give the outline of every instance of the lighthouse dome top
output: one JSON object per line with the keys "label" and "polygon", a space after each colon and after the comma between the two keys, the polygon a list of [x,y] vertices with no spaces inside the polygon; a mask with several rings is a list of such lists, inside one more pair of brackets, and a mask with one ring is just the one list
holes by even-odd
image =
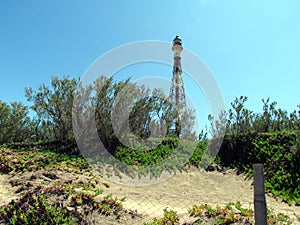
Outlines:
{"label": "lighthouse dome top", "polygon": [[180,37],[178,36],[176,36],[173,41],[173,45],[182,45],[182,41]]}

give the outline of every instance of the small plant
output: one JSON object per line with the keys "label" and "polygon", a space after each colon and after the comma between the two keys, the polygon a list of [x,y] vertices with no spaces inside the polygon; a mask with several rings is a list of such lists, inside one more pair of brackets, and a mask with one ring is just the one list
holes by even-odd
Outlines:
{"label": "small plant", "polygon": [[176,212],[172,210],[164,209],[164,214],[163,218],[159,219],[155,218],[151,223],[144,223],[144,225],[172,225],[179,224],[179,217]]}
{"label": "small plant", "polygon": [[280,213],[276,215],[274,212],[274,211],[268,209],[267,213],[268,215],[268,224],[272,224],[287,225],[292,225],[292,222],[289,217],[281,213]]}
{"label": "small plant", "polygon": [[[190,209],[188,211],[191,216],[199,218],[197,221],[198,224],[207,221],[204,219],[213,219],[215,224],[223,225],[228,224],[233,224],[237,222],[245,224],[254,224],[254,213],[252,209],[247,209],[242,207],[240,202],[235,203],[231,203],[227,204],[223,209],[218,205],[215,209],[206,204],[198,205],[200,206],[195,205]],[[281,214],[276,215],[272,210],[268,210],[268,224],[273,224],[288,225],[292,224],[288,216]]]}
{"label": "small plant", "polygon": [[195,205],[190,209],[188,211],[191,217],[192,216],[199,216],[204,212],[206,211],[206,205],[202,205],[198,206],[199,205]]}

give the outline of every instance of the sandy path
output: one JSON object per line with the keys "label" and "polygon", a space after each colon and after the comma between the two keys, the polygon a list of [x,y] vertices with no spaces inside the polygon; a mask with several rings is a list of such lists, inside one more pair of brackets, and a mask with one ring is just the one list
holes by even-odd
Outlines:
{"label": "sandy path", "polygon": [[[244,208],[253,207],[253,192],[252,179],[248,180],[242,175],[237,176],[232,170],[224,174],[217,172],[201,172],[194,168],[187,172],[179,173],[175,175],[163,182],[148,186],[137,187],[133,186],[127,186],[112,182],[110,180],[106,181],[111,184],[110,188],[106,190],[106,192],[121,197],[126,197],[126,200],[124,204],[125,207],[135,210],[145,216],[145,220],[149,220],[154,217],[161,217],[163,214],[163,210],[167,207],[176,211],[178,214],[183,216],[181,222],[189,218],[183,215],[195,204],[204,204],[206,203],[213,206],[220,205],[225,205],[230,202],[235,202],[240,201]],[[295,215],[300,216],[300,207],[292,206],[292,207],[269,196],[267,196],[267,203],[268,207],[273,209],[277,213],[283,213],[289,215],[291,219],[294,219],[294,224],[300,224],[296,219]]]}
{"label": "sandy path", "polygon": [[20,195],[15,193],[15,191],[19,188],[17,187],[12,187],[10,183],[9,185],[9,178],[11,178],[11,176],[7,175],[0,175],[0,203],[1,205],[9,203],[12,199],[16,199],[20,197]]}

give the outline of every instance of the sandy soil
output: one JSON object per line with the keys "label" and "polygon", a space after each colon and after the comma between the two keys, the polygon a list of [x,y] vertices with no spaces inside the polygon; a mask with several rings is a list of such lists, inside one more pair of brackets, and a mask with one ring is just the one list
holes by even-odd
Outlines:
{"label": "sandy soil", "polygon": [[[241,201],[243,208],[253,208],[253,180],[247,178],[243,175],[236,175],[235,171],[229,170],[224,174],[216,171],[212,172],[200,171],[192,167],[188,172],[179,173],[162,182],[153,185],[140,187],[128,186],[113,182],[107,191],[117,196],[123,196],[127,198],[124,206],[143,214],[146,220],[155,217],[161,217],[163,213],[163,209],[168,208],[176,211],[181,217],[181,222],[188,221],[187,212],[194,204],[198,205],[207,203],[212,206],[220,205],[223,206],[230,202],[234,202]],[[272,209],[277,213],[283,213],[290,216],[294,220],[294,224],[300,224],[300,222],[297,222],[296,216],[300,216],[300,207],[290,206],[267,195],[267,204],[268,208]],[[112,182],[108,180],[107,182]]]}
{"label": "sandy soil", "polygon": [[12,186],[9,182],[11,176],[7,175],[0,175],[0,205],[6,204],[10,202],[12,200],[20,197],[20,195],[16,193],[14,192],[16,192],[18,188],[16,187],[12,187]]}
{"label": "sandy soil", "polygon": [[[225,205],[230,202],[235,202],[240,201],[244,208],[253,207],[253,191],[252,180],[247,179],[242,175],[236,175],[234,171],[228,171],[224,174],[216,171],[212,172],[200,171],[192,167],[188,172],[178,173],[162,182],[147,186],[129,186],[114,182],[110,179],[105,179],[100,176],[95,179],[99,179],[99,188],[103,189],[105,194],[112,194],[121,198],[126,196],[126,200],[123,205],[127,209],[136,210],[142,218],[133,220],[138,224],[142,224],[142,222],[148,222],[155,217],[162,217],[163,213],[163,209],[168,208],[176,211],[180,217],[180,223],[186,222],[190,222],[191,218],[188,217],[187,211],[195,204],[208,204],[212,206],[221,205]],[[12,187],[9,181],[13,179],[24,179],[28,180],[31,174],[20,176],[0,175],[0,205],[6,204],[12,200],[21,196],[15,193],[18,187]],[[296,216],[300,216],[300,207],[290,206],[269,196],[267,196],[267,205],[277,213],[283,213],[290,216],[291,219],[294,219],[294,224],[300,224],[300,222],[297,222]],[[67,172],[61,172],[57,171],[57,175],[62,179],[72,178],[73,179],[88,179],[88,174],[75,174]],[[42,174],[35,182],[40,182],[46,179]],[[122,224],[132,224],[132,221],[123,221]],[[106,220],[105,224],[116,224]]]}

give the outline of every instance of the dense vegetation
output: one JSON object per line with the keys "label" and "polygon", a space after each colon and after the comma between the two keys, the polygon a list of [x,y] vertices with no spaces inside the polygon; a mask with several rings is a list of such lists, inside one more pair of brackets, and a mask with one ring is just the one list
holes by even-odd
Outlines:
{"label": "dense vegetation", "polygon": [[[83,170],[88,168],[86,161],[81,155],[77,145],[79,143],[90,149],[90,153],[100,164],[103,158],[93,146],[86,145],[84,140],[75,140],[76,132],[90,138],[89,143],[94,143],[90,127],[91,121],[95,120],[97,136],[101,141],[105,149],[122,163],[133,166],[137,171],[131,171],[111,161],[117,169],[124,170],[128,174],[141,176],[149,173],[153,176],[159,176],[163,170],[173,171],[182,170],[189,166],[203,167],[203,161],[210,157],[206,152],[215,151],[214,146],[221,141],[222,145],[214,162],[226,167],[230,167],[252,176],[252,163],[264,163],[266,186],[267,191],[289,203],[300,205],[300,107],[291,113],[276,107],[277,103],[262,99],[263,106],[261,113],[256,113],[246,108],[247,97],[242,96],[232,101],[230,110],[221,112],[218,118],[208,117],[211,124],[209,140],[206,133],[202,132],[197,139],[190,126],[194,121],[193,113],[188,111],[182,116],[180,137],[184,137],[185,142],[181,142],[174,132],[174,124],[177,119],[174,106],[168,102],[162,91],[157,89],[152,91],[144,87],[139,87],[128,80],[117,82],[110,78],[101,77],[92,84],[86,87],[82,86],[79,80],[66,78],[61,79],[54,77],[49,88],[46,84],[40,85],[36,90],[27,87],[25,91],[27,99],[31,102],[31,108],[19,102],[7,103],[0,101],[0,144],[3,148],[0,155],[1,173],[32,171],[57,165],[64,161]],[[50,208],[41,197],[38,204],[54,216],[58,213],[56,208]],[[129,126],[125,121],[116,119],[111,115],[128,114]],[[67,223],[79,218],[64,211]],[[124,144],[124,140],[130,142],[133,135],[139,138],[139,142],[133,141],[132,145]],[[31,192],[26,201],[34,198]],[[10,149],[19,153],[14,155]],[[5,213],[12,213],[6,209]],[[121,97],[128,94],[127,98]],[[158,220],[153,224],[159,224]],[[146,146],[156,146],[152,148]]]}
{"label": "dense vegetation", "polygon": [[263,113],[255,113],[244,107],[248,97],[242,96],[236,99],[231,104],[231,108],[227,112],[223,112],[217,120],[210,116],[211,124],[211,133],[214,137],[212,142],[219,139],[219,134],[225,131],[225,136],[217,158],[218,162],[227,167],[235,168],[240,172],[245,172],[252,175],[252,163],[263,163],[265,169],[266,189],[275,196],[283,198],[286,202],[300,204],[299,200],[300,194],[300,141],[299,137],[300,131],[300,110],[290,113],[284,110],[276,108],[276,102],[270,102],[269,98],[266,100],[262,99],[263,105]]}
{"label": "dense vegetation", "polygon": [[[118,82],[104,76],[97,79],[94,83],[84,87],[80,81],[75,79],[53,77],[50,87],[45,84],[40,85],[36,90],[30,87],[25,89],[25,95],[32,106],[28,107],[21,103],[14,102],[10,104],[0,101],[0,144],[12,142],[16,142],[48,140],[66,141],[74,139],[73,125],[77,125],[77,122],[88,122],[86,117],[83,121],[83,117],[93,116],[96,121],[97,131],[101,140],[105,147],[112,150],[117,147],[120,143],[116,136],[117,131],[121,132],[126,131],[125,122],[112,118],[112,114],[128,114],[130,129],[133,133],[141,138],[145,138],[150,136],[155,137],[162,135],[172,136],[172,125],[176,119],[175,114],[174,107],[160,89],[156,89],[151,91],[145,87],[130,82],[130,79]],[[194,119],[192,113],[187,113],[184,118],[188,121],[180,125],[192,124]],[[187,128],[182,127],[181,136],[186,135],[191,135]],[[80,129],[88,129],[84,124],[80,124]],[[93,109],[92,115],[90,115],[91,109]],[[34,117],[28,115],[34,113]]]}
{"label": "dense vegetation", "polygon": [[279,197],[290,204],[295,204],[300,205],[300,165],[299,146],[300,142],[299,137],[300,132],[281,131],[283,132],[263,133],[255,133],[241,134],[235,137],[229,136],[225,136],[224,141],[218,155],[219,163],[226,167],[231,167],[236,169],[240,172],[246,172],[250,177],[253,173],[252,168],[252,163],[261,163],[264,165],[265,177],[265,184],[267,192],[272,193],[275,197]]}

